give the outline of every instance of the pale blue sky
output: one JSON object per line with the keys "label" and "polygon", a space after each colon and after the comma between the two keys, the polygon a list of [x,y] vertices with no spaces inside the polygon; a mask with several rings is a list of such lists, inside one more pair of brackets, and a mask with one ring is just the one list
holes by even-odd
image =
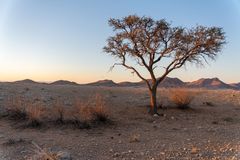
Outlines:
{"label": "pale blue sky", "polygon": [[38,81],[51,81],[59,79],[66,79],[83,83],[103,79],[111,79],[115,81],[139,81],[138,77],[131,75],[131,73],[120,67],[117,68],[111,72],[108,72],[110,66],[114,63],[114,59],[103,53],[102,48],[106,43],[106,39],[112,34],[112,30],[108,25],[108,20],[110,17],[119,18],[132,14],[136,14],[140,16],[150,16],[156,19],[160,19],[164,18],[175,26],[193,27],[197,24],[222,27],[226,33],[227,39],[227,44],[218,58],[216,62],[212,62],[204,68],[197,68],[193,65],[187,65],[186,69],[181,69],[170,74],[171,77],[178,77],[185,81],[191,81],[203,77],[218,77],[224,81],[229,82],[240,82],[240,75],[237,69],[240,69],[240,9],[240,0],[160,0],[124,0],[120,1],[114,0],[21,0],[0,0],[0,81],[10,81],[28,78]]}

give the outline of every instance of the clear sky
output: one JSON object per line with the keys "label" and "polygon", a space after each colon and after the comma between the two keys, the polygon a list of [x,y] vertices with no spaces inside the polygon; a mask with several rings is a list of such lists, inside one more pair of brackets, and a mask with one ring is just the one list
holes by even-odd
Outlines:
{"label": "clear sky", "polygon": [[191,81],[203,77],[218,77],[226,82],[240,82],[240,0],[123,0],[119,1],[115,0],[0,0],[0,81],[11,81],[29,78],[38,81],[52,81],[60,79],[65,79],[82,83],[90,82],[102,79],[111,79],[117,82],[122,81],[139,81],[138,77],[123,68],[119,67],[109,73],[109,68],[114,62],[113,58],[103,53],[102,49],[106,43],[106,39],[112,34],[112,29],[109,27],[107,22],[110,17],[119,18],[132,14],[136,14],[140,16],[150,16],[155,19],[160,19],[164,18],[175,26],[192,27],[197,24],[222,27],[226,33],[228,43],[224,48],[216,61],[211,63],[203,68],[198,68],[193,65],[187,65],[185,69],[178,70],[170,74],[171,77],[178,77],[185,81]]}

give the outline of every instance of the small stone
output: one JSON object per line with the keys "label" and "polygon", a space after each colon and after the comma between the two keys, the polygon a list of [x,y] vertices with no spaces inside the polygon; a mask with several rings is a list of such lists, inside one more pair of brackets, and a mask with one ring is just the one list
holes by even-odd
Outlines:
{"label": "small stone", "polygon": [[119,157],[120,155],[121,154],[117,152],[112,156],[115,157]]}
{"label": "small stone", "polygon": [[200,154],[197,154],[197,157],[202,157],[202,154],[198,153]]}
{"label": "small stone", "polygon": [[113,152],[113,151],[112,147],[109,151],[109,152]]}
{"label": "small stone", "polygon": [[159,115],[158,114],[154,114],[153,117],[159,117]]}
{"label": "small stone", "polygon": [[171,119],[174,120],[176,118],[172,116],[171,115]]}
{"label": "small stone", "polygon": [[131,150],[127,151],[130,153],[134,153],[135,152]]}
{"label": "small stone", "polygon": [[158,127],[156,125],[152,125],[154,126],[152,127],[156,129]]}
{"label": "small stone", "polygon": [[140,155],[143,156],[145,155],[144,152],[140,152]]}

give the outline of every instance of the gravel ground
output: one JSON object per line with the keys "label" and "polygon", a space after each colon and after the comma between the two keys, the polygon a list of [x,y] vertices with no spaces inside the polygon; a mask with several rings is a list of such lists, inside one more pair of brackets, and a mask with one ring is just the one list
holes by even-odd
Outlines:
{"label": "gravel ground", "polygon": [[[98,93],[104,96],[110,111],[110,116],[113,122],[111,125],[102,125],[89,129],[76,129],[63,126],[46,125],[38,129],[25,128],[19,127],[19,122],[10,121],[4,118],[0,118],[0,159],[22,160],[31,158],[35,155],[37,148],[31,143],[34,142],[47,151],[57,152],[62,151],[71,155],[74,160],[107,160],[115,159],[158,160],[164,159],[173,160],[190,160],[194,159],[199,160],[204,159],[215,160],[228,159],[235,160],[240,159],[240,92],[229,90],[220,90],[216,91],[204,90],[191,90],[195,93],[195,98],[191,105],[191,109],[187,110],[180,110],[174,107],[168,97],[171,92],[166,89],[160,89],[158,96],[158,100],[165,108],[158,111],[163,116],[157,117],[153,117],[145,113],[149,99],[146,88],[121,88],[101,87],[79,86],[62,86],[15,84],[0,83],[0,108],[2,109],[5,104],[4,100],[10,97],[25,96],[29,100],[37,99],[45,104],[46,107],[51,107],[53,99],[59,98],[64,100],[66,107],[71,106],[76,97],[83,101],[95,94]],[[206,102],[211,102],[212,105],[206,105]]]}

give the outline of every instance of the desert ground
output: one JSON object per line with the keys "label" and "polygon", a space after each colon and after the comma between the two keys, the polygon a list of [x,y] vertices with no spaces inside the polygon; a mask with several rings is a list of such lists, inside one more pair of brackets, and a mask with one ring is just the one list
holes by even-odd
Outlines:
{"label": "desert ground", "polygon": [[[0,160],[13,160],[38,159],[39,152],[60,153],[65,154],[65,159],[70,159],[70,155],[73,160],[124,160],[160,160],[164,159],[173,160],[212,160],[220,160],[224,159],[235,160],[240,159],[240,92],[233,90],[219,90],[189,89],[194,97],[189,109],[183,110],[176,108],[169,98],[171,93],[170,89],[159,89],[158,94],[158,100],[162,107],[159,111],[161,116],[157,117],[147,114],[147,107],[149,104],[149,96],[146,88],[116,87],[97,87],[80,85],[76,86],[72,85],[23,84],[5,83],[0,83],[0,109],[1,113],[0,124]],[[81,101],[91,101],[91,97],[99,93],[104,99],[105,104],[107,108],[110,121],[104,124],[100,123],[89,128],[79,128],[72,126],[55,124],[48,119],[54,118],[54,113],[50,110],[56,105],[53,105],[57,99],[62,101],[67,110],[73,106],[76,100]],[[33,104],[41,104],[45,109],[42,120],[44,123],[39,127],[23,127],[24,122],[16,120],[12,120],[4,116],[5,107],[9,101],[13,101],[21,96]]]}

